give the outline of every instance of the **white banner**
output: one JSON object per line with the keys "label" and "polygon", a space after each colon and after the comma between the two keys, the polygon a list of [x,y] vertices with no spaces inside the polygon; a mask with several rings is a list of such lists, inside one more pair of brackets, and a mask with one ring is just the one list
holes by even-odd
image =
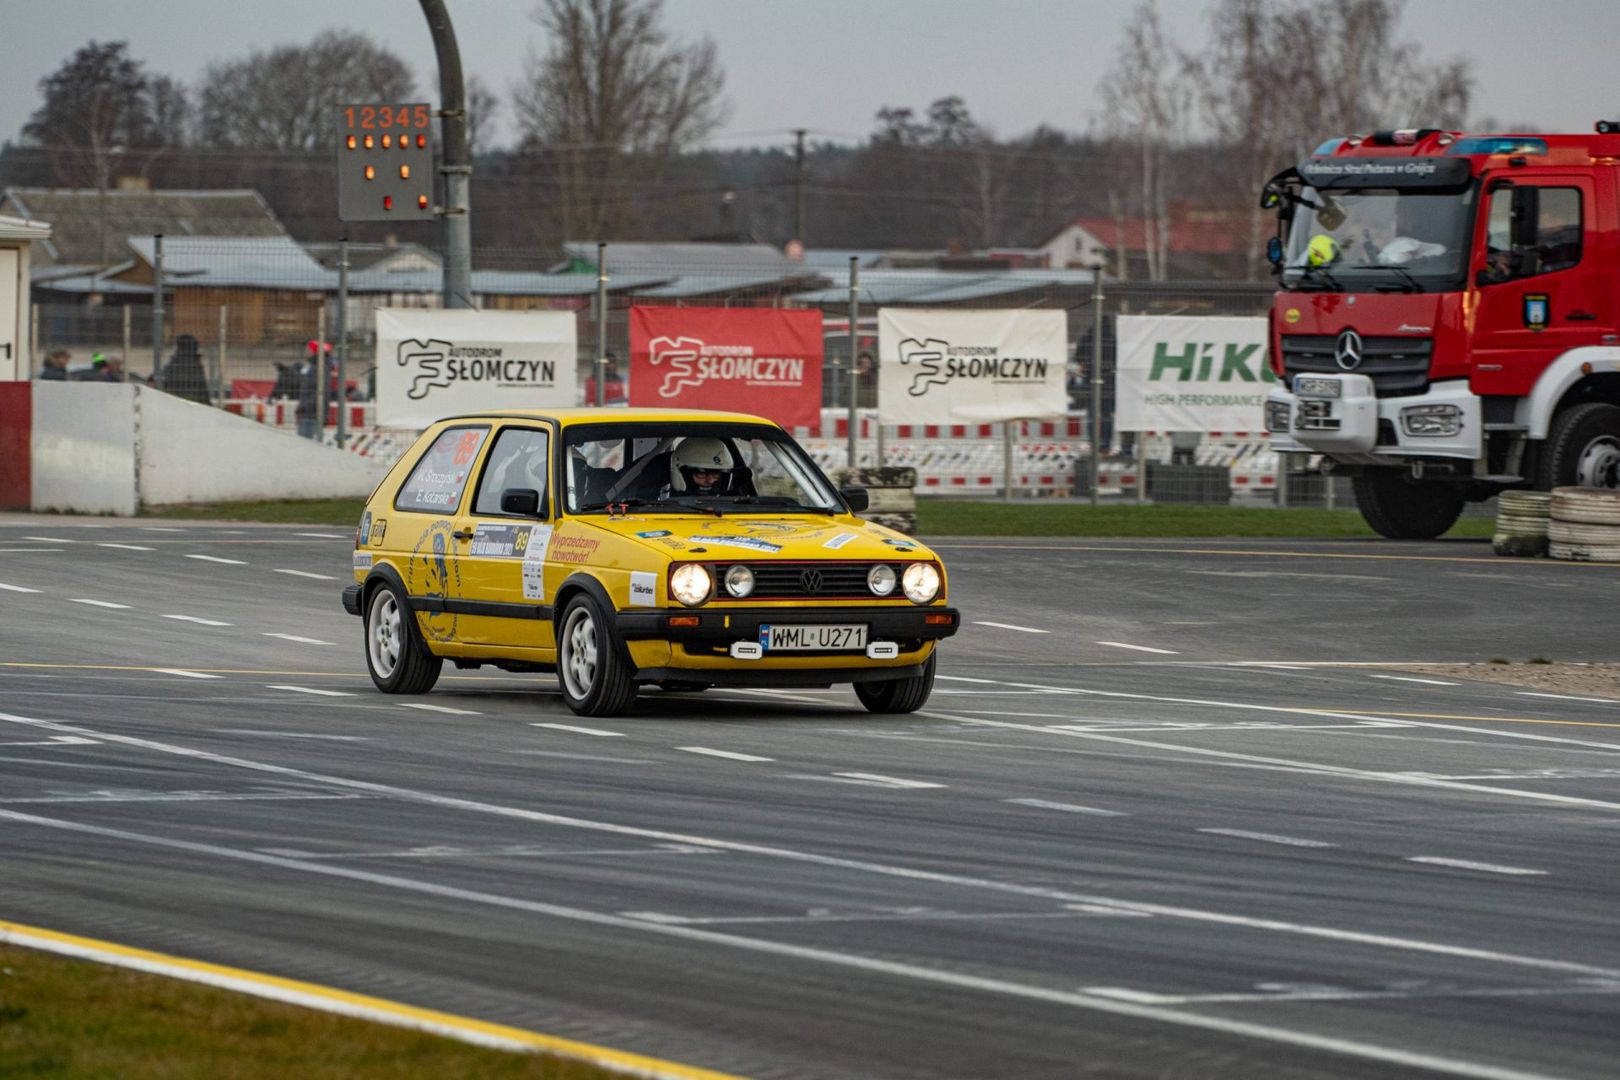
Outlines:
{"label": "white banner", "polygon": [[1263,431],[1263,407],[1268,390],[1276,381],[1267,360],[1268,320],[1260,317],[1119,316],[1117,320],[1116,427],[1120,431],[1253,432]]}
{"label": "white banner", "polygon": [[879,310],[879,409],[884,424],[978,423],[1019,419],[1062,418],[1066,411],[1066,313],[1060,310],[943,310],[888,307]]}
{"label": "white banner", "polygon": [[567,311],[524,312],[460,310],[378,309],[376,367],[377,425],[384,427],[422,427],[451,414],[506,408],[552,408],[577,406],[576,315]]}

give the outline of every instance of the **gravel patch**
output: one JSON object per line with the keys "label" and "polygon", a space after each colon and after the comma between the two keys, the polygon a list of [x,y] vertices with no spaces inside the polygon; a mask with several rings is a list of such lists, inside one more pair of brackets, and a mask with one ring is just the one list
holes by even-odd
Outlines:
{"label": "gravel patch", "polygon": [[1602,663],[1585,664],[1563,663],[1536,664],[1522,663],[1503,664],[1469,663],[1465,664],[1421,665],[1401,669],[1442,677],[1474,680],[1519,686],[1548,692],[1584,696],[1610,697],[1620,701],[1620,664]]}

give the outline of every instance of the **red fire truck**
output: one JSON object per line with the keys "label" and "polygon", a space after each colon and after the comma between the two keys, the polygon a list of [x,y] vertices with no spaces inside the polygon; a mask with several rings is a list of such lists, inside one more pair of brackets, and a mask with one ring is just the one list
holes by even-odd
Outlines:
{"label": "red fire truck", "polygon": [[1279,381],[1266,400],[1265,421],[1277,451],[1321,454],[1326,468],[1351,475],[1362,514],[1373,529],[1390,538],[1430,538],[1450,528],[1466,504],[1509,488],[1620,487],[1620,123],[1601,122],[1593,135],[1475,135],[1419,128],[1334,139],[1266,184],[1260,205],[1279,212],[1279,231],[1267,250],[1280,282],[1270,316],[1270,360]]}

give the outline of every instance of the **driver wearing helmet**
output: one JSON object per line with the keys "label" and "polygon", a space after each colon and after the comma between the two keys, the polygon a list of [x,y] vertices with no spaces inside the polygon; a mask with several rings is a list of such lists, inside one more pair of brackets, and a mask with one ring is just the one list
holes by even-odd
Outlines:
{"label": "driver wearing helmet", "polygon": [[664,495],[724,496],[733,493],[735,470],[734,458],[728,446],[720,439],[709,437],[688,437],[672,452],[670,484]]}

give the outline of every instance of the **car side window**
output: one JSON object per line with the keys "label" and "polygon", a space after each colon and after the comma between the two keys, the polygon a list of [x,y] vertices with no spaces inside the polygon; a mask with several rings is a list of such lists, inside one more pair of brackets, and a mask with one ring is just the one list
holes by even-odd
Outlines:
{"label": "car side window", "polygon": [[1572,187],[1515,186],[1493,192],[1487,223],[1487,246],[1485,272],[1490,282],[1515,280],[1568,269],[1578,264],[1582,255],[1582,201],[1580,189]]}
{"label": "car side window", "polygon": [[488,456],[473,504],[473,514],[478,516],[501,515],[501,494],[507,489],[530,489],[538,492],[543,504],[547,490],[548,460],[548,435],[546,431],[524,428],[506,428],[498,434]]}
{"label": "car side window", "polygon": [[452,513],[459,507],[462,495],[478,455],[488,435],[488,427],[457,427],[444,430],[418,462],[408,478],[400,488],[394,503],[396,510],[435,513]]}

